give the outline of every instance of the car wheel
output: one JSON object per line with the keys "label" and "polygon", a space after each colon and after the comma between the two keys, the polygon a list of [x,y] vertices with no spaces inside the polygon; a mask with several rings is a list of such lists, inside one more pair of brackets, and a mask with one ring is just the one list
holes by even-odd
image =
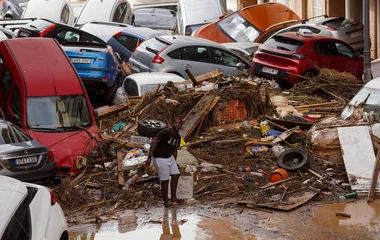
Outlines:
{"label": "car wheel", "polygon": [[166,128],[166,124],[163,122],[159,120],[149,119],[145,119],[147,120],[140,120],[138,123],[138,133],[143,136],[148,137],[154,137],[162,130]]}
{"label": "car wheel", "polygon": [[293,148],[294,149],[289,149],[281,153],[277,160],[279,167],[280,167],[288,171],[294,171],[298,170],[305,169],[308,167],[309,163],[308,155],[305,151],[301,149]]}
{"label": "car wheel", "polygon": [[314,70],[309,70],[304,73],[304,77],[311,78],[312,78],[318,75],[318,73]]}

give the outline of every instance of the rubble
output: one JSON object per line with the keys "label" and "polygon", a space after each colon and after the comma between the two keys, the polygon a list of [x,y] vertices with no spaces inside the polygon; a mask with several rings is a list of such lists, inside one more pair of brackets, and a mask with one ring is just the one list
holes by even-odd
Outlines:
{"label": "rubble", "polygon": [[[256,208],[263,207],[285,210],[290,210],[311,200],[326,202],[334,202],[345,201],[339,197],[351,192],[350,185],[343,165],[329,162],[323,155],[317,156],[313,154],[314,150],[320,150],[310,143],[309,128],[318,128],[320,121],[342,110],[345,103],[362,84],[345,73],[322,69],[321,74],[314,78],[297,84],[288,92],[282,92],[274,81],[246,76],[223,78],[220,74],[213,72],[191,80],[187,80],[187,84],[198,85],[183,91],[177,91],[175,86],[170,85],[140,97],[129,98],[126,103],[105,109],[98,119],[101,129],[102,141],[107,148],[107,157],[101,161],[96,158],[88,162],[88,167],[82,169],[82,175],[79,179],[73,177],[63,180],[58,189],[58,199],[75,223],[78,212],[85,212],[87,221],[103,221],[102,214],[106,216],[124,209],[148,208],[152,206],[161,206],[162,202],[158,178],[152,170],[145,167],[146,153],[152,138],[139,135],[138,126],[139,120],[154,119],[162,121],[168,126],[175,116],[186,120],[180,134],[184,140],[181,145],[184,155],[180,165],[181,176],[190,180],[193,196],[189,196],[189,205],[197,203],[212,203],[228,198],[235,202],[251,202],[243,206]],[[302,149],[309,157],[309,166],[288,173],[282,180],[270,183],[270,174],[279,167],[277,160],[284,151],[295,148]],[[312,138],[331,150],[340,151],[339,143],[327,136],[335,133],[326,130],[326,133]],[[89,197],[88,188],[101,190],[101,198]],[[259,125],[263,121],[267,121],[270,129],[264,137]],[[194,91],[200,86],[205,86],[213,82],[213,88],[202,91]],[[91,163],[105,166],[102,170],[91,171]],[[179,103],[174,105],[166,102],[167,97]],[[178,192],[187,192],[180,188]],[[340,85],[344,78],[346,83]],[[337,123],[332,121],[331,126]]]}

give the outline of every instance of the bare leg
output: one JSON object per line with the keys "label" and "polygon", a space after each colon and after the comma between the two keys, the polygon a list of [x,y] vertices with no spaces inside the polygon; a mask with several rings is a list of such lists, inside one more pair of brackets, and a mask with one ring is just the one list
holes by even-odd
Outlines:
{"label": "bare leg", "polygon": [[170,175],[172,176],[171,183],[171,201],[177,201],[177,197],[176,194],[177,188],[179,177],[181,175],[177,174],[175,175]]}
{"label": "bare leg", "polygon": [[168,206],[169,205],[168,190],[169,180],[164,180],[166,181],[161,181],[161,188],[162,194],[164,201],[164,206]]}

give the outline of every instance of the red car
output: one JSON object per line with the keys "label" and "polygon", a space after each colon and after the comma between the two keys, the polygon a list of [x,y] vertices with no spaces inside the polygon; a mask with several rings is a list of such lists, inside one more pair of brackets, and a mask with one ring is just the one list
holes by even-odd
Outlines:
{"label": "red car", "polygon": [[310,31],[301,29],[299,32],[291,32],[283,33],[274,36],[263,44],[254,55],[252,65],[255,75],[274,79],[280,83],[295,83],[303,79],[298,76],[304,76],[311,77],[317,74],[317,68],[327,68],[336,70],[342,72],[348,72],[360,79],[362,78],[363,71],[364,57],[357,52],[350,46],[346,43],[338,39],[315,34]]}
{"label": "red car", "polygon": [[[0,76],[2,80],[0,87],[0,108],[6,119],[14,123],[39,142],[49,149],[48,162],[56,161],[57,169],[57,177],[61,177],[74,170],[77,156],[87,157],[91,150],[96,148],[99,131],[86,90],[74,67],[56,40],[49,38],[24,38],[18,39],[4,40],[0,42]],[[32,165],[37,160],[29,159],[25,160],[25,165]]]}

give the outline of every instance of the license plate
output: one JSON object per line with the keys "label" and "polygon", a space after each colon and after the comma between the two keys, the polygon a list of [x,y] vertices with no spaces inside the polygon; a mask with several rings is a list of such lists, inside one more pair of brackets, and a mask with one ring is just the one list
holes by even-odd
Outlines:
{"label": "license plate", "polygon": [[28,37],[30,34],[26,32],[22,32],[22,30],[19,34],[20,37]]}
{"label": "license plate", "polygon": [[140,69],[137,67],[133,65],[131,67],[133,71],[138,73],[139,71],[140,73]]}
{"label": "license plate", "polygon": [[279,70],[266,67],[263,67],[262,70],[263,72],[275,75],[279,72],[277,71]]}
{"label": "license plate", "polygon": [[24,165],[28,164],[37,163],[37,161],[38,161],[36,156],[32,156],[34,157],[30,157],[15,159],[14,161],[14,165]]}
{"label": "license plate", "polygon": [[355,31],[357,32],[353,32],[349,34],[351,38],[353,38],[357,37],[362,36],[362,32],[360,31]]}
{"label": "license plate", "polygon": [[91,60],[90,59],[82,58],[71,58],[71,61],[74,63],[83,63],[87,64],[91,63]]}

